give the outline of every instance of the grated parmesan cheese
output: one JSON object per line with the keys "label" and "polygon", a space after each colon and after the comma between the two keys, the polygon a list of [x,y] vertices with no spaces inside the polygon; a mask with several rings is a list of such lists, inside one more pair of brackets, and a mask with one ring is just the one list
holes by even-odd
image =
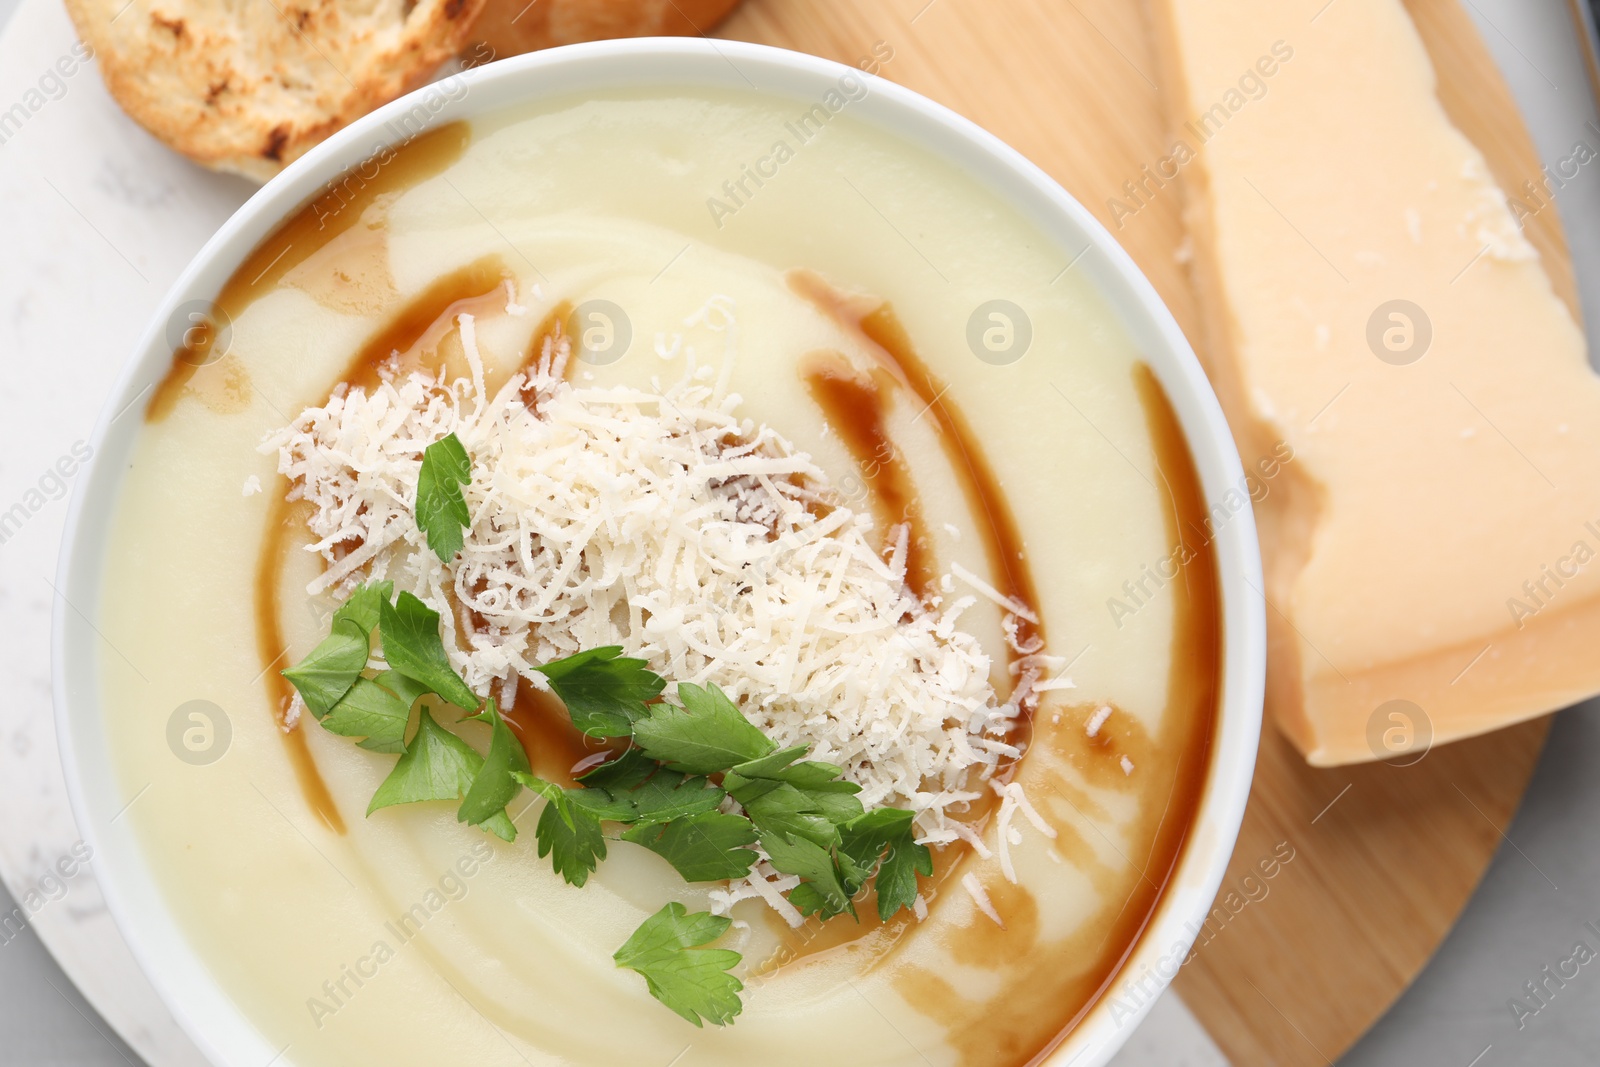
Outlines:
{"label": "grated parmesan cheese", "polygon": [[967,892],[981,912],[997,925],[1004,929],[1005,925],[981,883],[974,874],[969,872],[962,877],[961,884]]}
{"label": "grated parmesan cheese", "polygon": [[996,818],[998,854],[1002,872],[1010,883],[1018,883],[1010,853],[1011,846],[1022,844],[1021,831],[1011,824],[1015,814],[1021,812],[1026,820],[1045,837],[1052,839],[1057,838],[1057,831],[1044,820],[1028,801],[1020,785],[1015,782],[1004,783],[991,779],[989,785],[1002,800]]}
{"label": "grated parmesan cheese", "polygon": [[[489,397],[473,322],[464,314],[458,324],[471,375],[448,383],[422,374],[383,378],[370,392],[343,388],[262,443],[292,484],[291,497],[311,504],[310,529],[326,568],[307,591],[346,591],[362,580],[390,578],[440,612],[452,664],[475,691],[513,694],[515,678],[548,688],[535,666],[588,648],[617,644],[674,682],[716,683],[779,745],[810,744],[812,758],[839,764],[868,808],[888,804],[913,810],[919,841],[939,845],[963,838],[988,855],[976,831],[958,820],[1001,764],[1022,754],[1006,738],[1044,670],[1060,662],[1018,642],[1015,615],[1030,614],[969,572],[952,568],[964,582],[1010,611],[1007,640],[1022,656],[1014,698],[1001,703],[990,683],[991,659],[956,623],[973,598],[926,606],[905,585],[905,536],[893,540],[887,558],[874,545],[871,517],[839,505],[821,468],[770,428],[739,417],[725,378],[704,365],[661,391],[575,385],[562,379],[567,342]],[[448,566],[429,551],[412,515],[422,450],[453,431],[473,457],[464,548]],[[782,884],[762,874],[725,892],[761,896],[783,913]],[[731,304],[712,301],[699,316],[736,343]]]}
{"label": "grated parmesan cheese", "polygon": [[951,562],[950,573],[973,588],[1008,613],[1021,617],[1029,622],[1037,624],[1039,620],[1037,616],[1030,608],[1016,600],[1002,594],[989,583],[985,581],[957,562]]}
{"label": "grated parmesan cheese", "polygon": [[774,910],[792,928],[798,928],[804,924],[805,918],[783,895],[798,886],[801,880],[798,876],[781,874],[764,860],[753,866],[747,878],[729,883],[728,888],[710,890],[708,896],[710,912],[715,915],[728,915],[736,904],[746,899],[759,898]]}

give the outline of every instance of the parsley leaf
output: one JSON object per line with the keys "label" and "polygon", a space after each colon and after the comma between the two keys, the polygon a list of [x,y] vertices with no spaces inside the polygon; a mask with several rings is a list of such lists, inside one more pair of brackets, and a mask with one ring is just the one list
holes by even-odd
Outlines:
{"label": "parsley leaf", "polygon": [[[847,911],[854,916],[851,888],[847,883],[847,875],[832,852],[804,838],[789,837],[781,833],[762,833],[760,842],[774,868],[782,873],[798,875],[804,882],[791,891],[789,901],[804,914],[816,913],[825,919]],[[862,875],[859,869],[852,861],[850,875]],[[858,886],[865,877],[853,877],[848,880]]]}
{"label": "parsley leaf", "polygon": [[[785,783],[772,783],[775,787],[741,803],[752,821],[764,832],[774,832],[805,839],[824,848],[836,847],[840,842],[839,825],[863,813],[862,805],[853,796],[826,793],[810,794]],[[740,800],[742,790],[733,787],[731,795]]]}
{"label": "parsley leaf", "polygon": [[662,822],[714,811],[721,805],[726,792],[701,776],[689,776],[664,768],[659,769],[646,781],[621,797],[629,803],[633,812],[633,822]]}
{"label": "parsley leaf", "polygon": [[482,757],[462,740],[438,724],[424,708],[419,717],[418,730],[393,770],[376,792],[369,806],[368,815],[386,806],[434,800],[456,800],[469,788],[482,762]]}
{"label": "parsley leaf", "polygon": [[645,714],[647,702],[659,696],[666,682],[648,669],[646,660],[621,656],[622,646],[606,646],[584,651],[537,668],[551,683],[552,689],[565,704],[574,727],[594,737],[624,737],[629,735],[636,719]]}
{"label": "parsley leaf", "polygon": [[[424,707],[419,714],[418,730],[392,771],[375,793],[367,811],[368,816],[381,808],[401,804],[438,800],[456,800],[469,790],[483,762],[483,758],[465,742],[435,722]],[[508,841],[515,838],[516,829],[504,812],[500,811],[481,823],[482,828]]]}
{"label": "parsley leaf", "polygon": [[[774,751],[767,755],[736,765],[730,769],[747,778],[762,778],[776,780],[788,780],[784,775],[798,759],[808,751],[809,745],[798,745],[788,748]],[[819,766],[831,766],[820,763]]]}
{"label": "parsley leaf", "polygon": [[860,791],[860,786],[841,780],[842,768],[825,762],[793,762],[806,751],[806,746],[796,746],[734,767],[724,777],[723,785],[762,831],[804,838],[825,849],[840,844],[839,826],[862,815],[864,808],[854,795]]}
{"label": "parsley leaf", "polygon": [[479,701],[450,665],[442,640],[439,615],[411,593],[402,592],[393,606],[386,601],[380,604],[380,632],[385,660],[393,670],[437,694],[448,702],[464,709],[475,710]]}
{"label": "parsley leaf", "polygon": [[818,761],[793,762],[807,750],[807,746],[795,746],[763,758],[734,766],[730,771],[744,778],[769,780],[786,783],[805,791],[855,794],[860,791],[859,785],[841,780],[843,768],[834,764]]}
{"label": "parsley leaf", "polygon": [[408,710],[422,696],[430,692],[427,687],[393,670],[387,670],[378,674],[375,681],[393,693],[406,703]]}
{"label": "parsley leaf", "polygon": [[322,725],[331,732],[345,736],[364,738],[359,746],[377,752],[401,753],[405,751],[405,737],[410,717],[411,703],[376,681],[359,676],[351,688],[321,721]]}
{"label": "parsley leaf", "polygon": [[756,843],[756,834],[749,820],[736,815],[712,811],[657,824],[638,825],[623,833],[622,839],[649,849],[666,859],[689,882],[728,880],[745,877],[758,856],[746,846]]}
{"label": "parsley leaf", "polygon": [[603,818],[621,822],[664,822],[717,809],[727,793],[702,776],[690,776],[662,767],[638,749],[629,749],[617,758],[591,770],[578,779],[585,788],[573,792],[583,794],[575,802],[589,807]]}
{"label": "parsley leaf", "polygon": [[637,748],[630,748],[615,758],[600,764],[580,775],[577,780],[587,788],[608,790],[613,793],[636,788],[648,779],[659,765]]}
{"label": "parsley leaf", "polygon": [[553,867],[571,886],[582,887],[607,853],[599,819],[563,799],[548,803],[536,827],[539,857],[552,856]]}
{"label": "parsley leaf", "polygon": [[634,741],[647,755],[668,765],[671,769],[692,774],[717,773],[770,754],[777,748],[776,744],[745,718],[736,705],[714,684],[704,688],[685,683],[677,686],[682,708],[666,703],[650,706],[648,714],[634,724]]}
{"label": "parsley leaf", "polygon": [[392,598],[393,582],[388,580],[365,582],[356,587],[334,614],[331,621],[336,624],[343,619],[354,621],[369,635],[378,626],[380,605]]}
{"label": "parsley leaf", "polygon": [[334,621],[330,633],[297,665],[281,672],[297,689],[307,707],[318,720],[324,718],[350,690],[366,665],[370,650],[370,638],[357,621],[346,618]]}
{"label": "parsley leaf", "polygon": [[637,814],[631,802],[624,797],[618,797],[603,789],[592,788],[565,789],[566,798],[575,808],[580,809],[597,820],[630,823],[637,822]]}
{"label": "parsley leaf", "polygon": [[415,508],[416,524],[426,535],[429,546],[444,563],[451,562],[464,545],[463,528],[471,524],[471,517],[461,489],[471,481],[471,460],[456,434],[452,433],[424,449],[418,481]]}
{"label": "parsley leaf", "polygon": [[486,702],[482,713],[470,721],[488,722],[492,732],[490,748],[475,776],[458,812],[458,820],[476,825],[484,823],[498,812],[503,812],[521,789],[513,776],[514,772],[530,773],[531,769],[523,745],[507,726],[492,697]]}
{"label": "parsley leaf", "polygon": [[570,885],[581,888],[607,853],[599,817],[575,802],[577,795],[588,790],[567,790],[525,772],[512,772],[513,779],[548,800],[535,828],[539,859],[551,856],[553,869]]}
{"label": "parsley leaf", "polygon": [[886,921],[902,908],[912,908],[918,891],[917,875],[930,876],[934,873],[930,848],[914,842],[913,812],[892,808],[880,808],[862,815],[843,827],[841,850],[869,873],[887,848],[887,853],[877,871],[876,881],[877,905],[880,918]]}
{"label": "parsley leaf", "polygon": [[742,1008],[738,994],[744,984],[727,971],[741,962],[742,957],[734,951],[698,948],[725,934],[731,924],[730,918],[703,913],[688,913],[683,905],[673,901],[645,921],[613,956],[619,966],[638,971],[645,979],[651,995],[697,1027],[702,1025],[702,1018],[722,1026],[732,1021]]}

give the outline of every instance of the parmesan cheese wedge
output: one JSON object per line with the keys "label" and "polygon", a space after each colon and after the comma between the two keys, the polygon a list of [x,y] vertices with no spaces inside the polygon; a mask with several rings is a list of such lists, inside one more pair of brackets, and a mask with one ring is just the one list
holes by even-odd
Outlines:
{"label": "parmesan cheese wedge", "polygon": [[1588,366],[1582,334],[1551,282],[1479,150],[1452,124],[1438,98],[1430,55],[1400,0],[1157,0],[1176,144],[1161,173],[1181,171],[1211,373],[1248,467],[1254,457],[1293,454],[1259,505],[1271,625],[1268,699],[1278,721],[1314,765],[1334,765],[1381,758],[1502,727],[1600,693],[1600,383]]}

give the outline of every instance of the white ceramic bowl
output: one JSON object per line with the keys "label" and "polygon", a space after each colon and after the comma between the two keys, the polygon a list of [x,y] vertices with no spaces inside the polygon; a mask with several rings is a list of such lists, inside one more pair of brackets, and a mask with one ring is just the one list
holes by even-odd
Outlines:
{"label": "white ceramic bowl", "polygon": [[[95,851],[97,876],[115,919],[145,971],[182,1026],[215,1063],[229,1067],[260,1067],[278,1054],[210,977],[160,892],[134,837],[117,819],[125,808],[104,733],[99,660],[108,651],[95,626],[107,537],[122,470],[141,426],[143,395],[166,372],[173,354],[165,326],[180,303],[213,295],[259,241],[342,172],[397,141],[395,121],[422,108],[434,124],[471,118],[550,95],[624,87],[681,85],[746,88],[748,78],[765,92],[801,101],[815,99],[851,68],[799,53],[748,44],[694,39],[643,39],[566,47],[496,63],[465,73],[465,92],[419,91],[363,118],[307,154],[252,197],[203,248],[169,293],[129,359],[94,432],[92,459],[77,482],[62,548],[53,635],[54,699],[67,780],[80,829]],[[1205,791],[1176,875],[1112,985],[1047,1063],[1092,1067],[1109,1061],[1183,962],[1219,886],[1241,822],[1253,769],[1262,708],[1265,650],[1262,578],[1253,519],[1247,508],[1215,534],[1225,620],[1222,700]],[[873,79],[871,92],[852,108],[856,119],[885,128],[963,169],[1011,204],[1065,250],[1095,249],[1080,263],[1159,378],[1176,409],[1210,502],[1243,480],[1241,465],[1218,403],[1188,343],[1147,279],[1092,215],[1038,168],[988,133],[939,105],[884,79]]]}

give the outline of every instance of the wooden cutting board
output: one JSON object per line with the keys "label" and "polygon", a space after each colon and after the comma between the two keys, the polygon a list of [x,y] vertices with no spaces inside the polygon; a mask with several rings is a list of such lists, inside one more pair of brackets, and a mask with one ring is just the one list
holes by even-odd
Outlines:
{"label": "wooden cutting board", "polygon": [[[1549,722],[1542,719],[1484,738],[1440,748],[1415,765],[1312,770],[1272,725],[1266,727],[1248,811],[1224,888],[1238,908],[1177,979],[1177,990],[1237,1067],[1329,1064],[1366,1031],[1417,974],[1449,930],[1502,841],[1542,749]],[[1198,349],[1201,335],[1192,289],[1178,253],[1184,239],[1179,191],[1171,186],[1118,231],[1106,201],[1170,147],[1147,11],[1128,0],[748,0],[718,33],[810,52],[854,65],[893,49],[880,73],[951,107],[1004,139],[1047,171],[1106,223],[1148,276]],[[1440,98],[1457,125],[1484,151],[1503,188],[1515,190],[1540,174],[1540,162],[1500,74],[1458,0],[1406,0],[1439,70]],[[1528,227],[1560,294],[1578,315],[1575,282],[1554,208],[1534,214]],[[1286,847],[1295,855],[1270,882],[1243,883],[1259,862]]]}

